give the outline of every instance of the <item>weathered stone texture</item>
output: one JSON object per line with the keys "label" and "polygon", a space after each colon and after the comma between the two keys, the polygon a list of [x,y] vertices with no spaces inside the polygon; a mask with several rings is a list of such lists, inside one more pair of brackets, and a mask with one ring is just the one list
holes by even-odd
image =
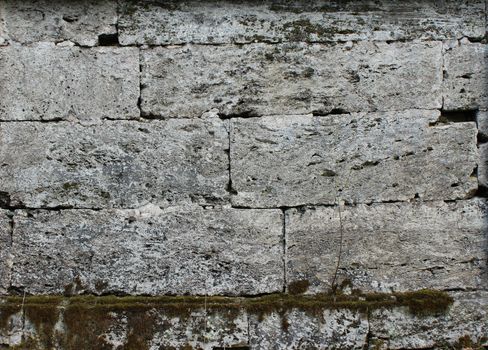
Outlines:
{"label": "weathered stone texture", "polygon": [[[116,34],[117,2],[110,0],[83,0],[79,1],[53,0],[27,1],[3,0],[0,6],[0,26],[3,19],[5,36],[11,41],[23,43],[32,43],[42,41],[58,42],[68,40],[83,46],[95,46],[98,42],[98,36],[104,34]],[[0,37],[2,36],[0,28]]]}
{"label": "weathered stone texture", "polygon": [[368,332],[368,324],[367,315],[359,312],[345,309],[326,310],[314,316],[295,309],[283,316],[274,313],[265,317],[261,320],[255,316],[250,316],[250,327],[249,338],[250,348],[257,349],[364,349]]}
{"label": "weathered stone texture", "polygon": [[158,295],[163,294],[176,294],[243,295],[276,292],[283,289],[282,232],[282,219],[280,210],[203,209],[199,207],[171,207],[164,210],[151,206],[140,211],[130,210],[95,211],[85,210],[39,211],[16,211],[12,250],[15,262],[12,272],[12,285],[33,294],[72,293],[117,293]]}
{"label": "weathered stone texture", "polygon": [[485,140],[485,141],[488,140],[488,111],[484,110],[480,110],[482,111],[477,111],[476,117],[477,119],[478,131],[479,137]]}
{"label": "weathered stone texture", "polygon": [[69,122],[47,123],[0,123],[0,161],[5,166],[0,167],[0,191],[6,192],[11,206],[32,208],[61,207],[90,208],[136,208],[149,202],[162,206],[181,201],[208,204],[222,203],[227,199],[228,167],[228,134],[225,126],[227,122],[215,117],[198,119],[175,119],[164,121],[139,122],[135,121],[108,121],[87,125]]}
{"label": "weathered stone texture", "polygon": [[8,211],[4,210],[0,210],[0,295],[6,294],[9,286],[10,280],[10,270],[13,262],[11,255],[11,233],[12,235],[11,219],[8,215]]}
{"label": "weathered stone texture", "polygon": [[238,192],[232,196],[232,203],[239,206],[262,207],[291,206],[307,204],[335,204],[339,195],[345,202],[360,203],[406,200],[416,197],[429,200],[466,198],[473,195],[477,187],[477,180],[473,173],[478,161],[478,153],[476,147],[476,125],[472,122],[432,125],[440,116],[439,111],[408,110],[400,112],[359,113],[323,116],[271,116],[256,118],[235,118],[231,120],[231,175],[233,189]]}
{"label": "weathered stone texture", "polygon": [[137,48],[120,48],[110,47],[87,49],[76,47],[60,47],[50,43],[43,43],[32,46],[11,45],[0,50],[0,93],[0,120],[20,120],[87,119],[114,118],[123,119],[139,117],[137,103],[139,95],[139,54]]}
{"label": "weathered stone texture", "polygon": [[444,103],[443,108],[447,110],[488,109],[488,45],[480,43],[469,43],[463,40],[460,44],[449,44],[445,46],[444,63]]}
{"label": "weathered stone texture", "polygon": [[458,1],[452,0],[440,2],[424,1],[383,1],[367,2],[358,0],[345,2],[335,1],[273,1],[249,2],[245,1],[231,2],[217,1],[207,2],[195,1],[173,2],[161,2],[143,1],[139,3],[122,2],[122,14],[119,22],[120,40],[123,45],[138,44],[160,45],[190,43],[209,43],[213,44],[296,41],[321,42],[333,41],[431,39],[437,40],[466,37],[481,38],[485,31],[485,5],[483,0],[469,1]]}
{"label": "weathered stone texture", "polygon": [[[341,260],[339,266],[337,283],[347,280],[356,288],[363,290],[400,291],[425,288],[444,289],[488,288],[486,269],[487,216],[485,203],[476,200],[451,203],[440,202],[418,203],[396,203],[364,205],[342,208],[343,231]],[[288,282],[307,279],[311,284],[309,292],[325,292],[331,287],[341,246],[339,213],[337,208],[319,207],[302,211],[295,209],[287,210],[286,219],[287,251],[287,268]]]}
{"label": "weathered stone texture", "polygon": [[485,187],[483,188],[488,188],[488,143],[484,143],[480,145],[479,144],[480,160],[478,167],[478,177],[479,185]]}
{"label": "weathered stone texture", "polygon": [[456,348],[471,349],[469,341],[478,345],[480,349],[487,346],[488,322],[488,292],[484,291],[474,292],[452,293],[455,301],[446,315],[415,317],[400,309],[386,310],[377,310],[372,312],[369,318],[370,322],[371,349],[439,349]]}
{"label": "weathered stone texture", "polygon": [[328,45],[314,44],[255,44],[240,46],[190,46],[147,49],[142,52],[142,114],[169,117],[196,117],[213,108],[226,115],[239,114],[261,115],[282,114],[327,113],[335,109],[350,111],[399,110],[415,108],[433,109],[441,107],[441,92],[442,68],[441,44],[437,42],[418,43],[365,43]]}

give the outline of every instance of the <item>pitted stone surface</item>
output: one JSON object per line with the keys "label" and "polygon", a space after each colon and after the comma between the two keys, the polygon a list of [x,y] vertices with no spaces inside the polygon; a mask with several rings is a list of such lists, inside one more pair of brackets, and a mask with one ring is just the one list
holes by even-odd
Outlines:
{"label": "pitted stone surface", "polygon": [[476,118],[477,118],[478,132],[480,137],[486,140],[488,140],[488,111],[484,110],[479,110],[481,111],[477,111]]}
{"label": "pitted stone surface", "polygon": [[[367,315],[359,312],[345,309],[326,310],[319,314],[312,315],[296,310],[286,313],[283,317],[275,313],[264,317],[263,321],[255,316],[250,316],[250,324],[249,341],[251,349],[359,349],[364,349],[368,333],[368,324]],[[286,328],[282,327],[285,322]]]}
{"label": "pitted stone surface", "polygon": [[8,211],[4,210],[0,210],[0,295],[6,294],[9,286],[10,280],[10,271],[12,263],[11,250],[11,233],[12,235],[11,219],[8,215]]}
{"label": "pitted stone surface", "polygon": [[202,43],[207,44],[296,41],[317,42],[359,40],[401,40],[416,39],[439,40],[465,37],[482,38],[485,31],[485,4],[483,0],[469,1],[458,1],[452,0],[440,2],[418,1],[411,0],[405,1],[383,1],[368,2],[356,0],[347,2],[333,1],[272,1],[250,2],[243,1],[225,2],[221,1],[205,2],[200,1],[162,2],[145,1],[138,3],[123,1],[119,27],[121,43],[125,45],[137,44],[160,45],[190,43]]}
{"label": "pitted stone surface", "polygon": [[226,115],[241,114],[260,115],[282,114],[327,113],[335,109],[348,111],[397,110],[416,108],[441,108],[441,92],[442,68],[441,44],[437,42],[410,43],[370,43],[364,42],[351,45],[344,44],[330,45],[312,44],[257,44],[245,45],[164,47],[144,50],[142,54],[142,97],[141,106],[143,114],[167,117],[196,117],[213,108]]}
{"label": "pitted stone surface", "polygon": [[[26,44],[43,41],[55,42],[68,41],[84,46],[93,46],[97,44],[99,35],[116,33],[117,12],[117,2],[109,0],[83,0],[79,1],[53,0],[27,1],[3,0],[0,6],[0,27],[3,20],[4,32],[9,40]],[[2,36],[0,28],[0,41]]]}
{"label": "pitted stone surface", "polygon": [[480,145],[479,144],[480,160],[478,167],[478,177],[479,185],[485,187],[483,188],[488,188],[488,143],[484,143]]}
{"label": "pitted stone surface", "polygon": [[31,46],[11,45],[0,50],[0,92],[2,97],[0,101],[0,120],[41,120],[64,119],[123,119],[139,117],[137,103],[139,95],[139,56],[137,48],[121,48],[109,47],[86,49],[75,47],[60,47],[50,43],[42,43]]}
{"label": "pitted stone surface", "polygon": [[478,157],[476,146],[476,126],[474,122],[432,125],[439,117],[439,111],[408,110],[400,112],[365,113],[332,115],[321,117],[308,115],[296,116],[271,116],[256,118],[232,118],[231,123],[231,175],[233,189],[238,192],[232,196],[232,203],[239,206],[260,207],[293,206],[308,204],[335,204],[339,195],[345,202],[360,203],[406,200],[416,197],[429,200],[466,198],[472,196],[477,188],[477,179],[472,174],[477,165]]}
{"label": "pitted stone surface", "polygon": [[488,45],[480,43],[469,43],[463,40],[459,45],[448,45],[445,47],[444,62],[444,103],[443,108],[447,110],[488,109]]}
{"label": "pitted stone surface", "polygon": [[[343,233],[341,258],[336,283],[346,279],[356,288],[363,290],[390,291],[404,291],[424,288],[445,289],[476,289],[487,288],[486,257],[487,223],[486,203],[476,200],[451,203],[440,202],[418,203],[396,203],[364,205],[342,208]],[[327,291],[331,286],[336,268],[341,245],[340,223],[338,209],[333,207],[318,207],[301,211],[293,208],[286,212],[287,260],[287,269],[288,281],[307,280],[311,282],[310,293]]]}
{"label": "pitted stone surface", "polygon": [[468,337],[472,343],[478,344],[480,349],[487,345],[486,340],[486,334],[488,334],[488,292],[484,291],[472,292],[451,293],[455,301],[446,315],[416,317],[401,309],[387,310],[374,310],[369,317],[371,338],[370,344],[376,346],[371,349],[428,349],[461,348],[470,349],[470,347],[461,346],[460,342],[462,337]]}
{"label": "pitted stone surface", "polygon": [[210,294],[246,295],[281,291],[283,286],[282,235],[282,225],[281,210],[204,209],[196,206],[136,211],[132,210],[93,211],[87,210],[39,211],[16,211],[12,251],[16,263],[12,271],[12,285],[33,294],[74,293],[117,293],[158,295],[163,294]]}
{"label": "pitted stone surface", "polygon": [[214,117],[198,119],[173,119],[166,121],[139,122],[135,121],[108,121],[87,125],[69,122],[47,123],[0,123],[0,161],[7,166],[0,167],[0,191],[6,192],[12,206],[33,208],[60,207],[89,208],[135,208],[150,202],[162,206],[181,201],[214,204],[226,201],[228,177],[228,134],[225,126],[227,122]]}

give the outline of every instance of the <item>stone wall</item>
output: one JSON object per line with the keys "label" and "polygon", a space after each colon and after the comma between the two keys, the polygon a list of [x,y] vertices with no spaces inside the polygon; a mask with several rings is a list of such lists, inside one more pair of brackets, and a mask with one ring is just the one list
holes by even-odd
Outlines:
{"label": "stone wall", "polygon": [[483,0],[279,1],[230,1],[0,0],[0,349],[438,349],[482,349],[488,347],[488,85],[487,2]]}

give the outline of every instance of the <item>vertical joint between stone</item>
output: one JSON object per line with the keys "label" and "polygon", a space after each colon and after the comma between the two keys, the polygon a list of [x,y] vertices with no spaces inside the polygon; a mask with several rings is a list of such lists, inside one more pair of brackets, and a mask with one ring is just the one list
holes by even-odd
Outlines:
{"label": "vertical joint between stone", "polygon": [[282,233],[283,239],[282,237],[283,251],[283,274],[284,278],[283,279],[284,283],[283,288],[283,293],[287,292],[288,279],[287,272],[287,243],[286,222],[286,209],[282,209]]}

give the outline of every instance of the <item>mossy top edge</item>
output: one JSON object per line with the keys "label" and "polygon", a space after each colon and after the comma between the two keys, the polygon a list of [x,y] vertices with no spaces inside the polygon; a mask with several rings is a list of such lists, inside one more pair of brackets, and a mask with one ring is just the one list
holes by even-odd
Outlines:
{"label": "mossy top edge", "polygon": [[281,312],[294,309],[314,312],[329,309],[373,310],[379,308],[408,307],[412,313],[420,315],[435,314],[445,312],[453,301],[447,292],[425,289],[416,291],[389,293],[366,293],[356,292],[350,295],[338,294],[295,295],[279,293],[253,297],[205,296],[102,296],[87,295],[71,296],[46,295],[32,296],[10,296],[0,297],[0,310],[18,307],[31,308],[56,307],[96,309],[126,310],[169,309],[200,309],[205,307],[211,310],[231,310],[240,309],[255,313]]}

